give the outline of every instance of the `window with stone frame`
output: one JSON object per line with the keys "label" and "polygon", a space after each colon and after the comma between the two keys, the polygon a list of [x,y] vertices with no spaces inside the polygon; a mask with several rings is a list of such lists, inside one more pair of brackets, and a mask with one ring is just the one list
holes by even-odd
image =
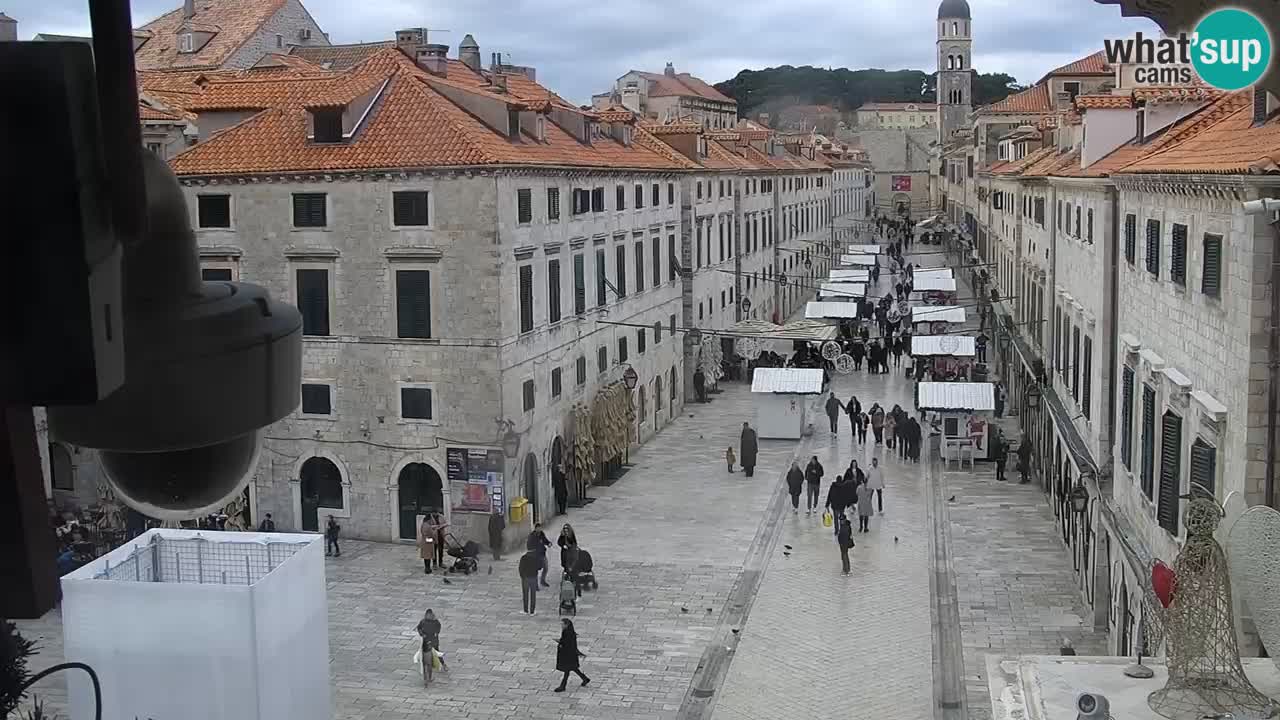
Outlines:
{"label": "window with stone frame", "polygon": [[1201,290],[1204,295],[1216,298],[1221,297],[1221,290],[1222,272],[1221,268],[1223,237],[1217,234],[1205,233],[1204,238],[1204,250],[1202,260]]}
{"label": "window with stone frame", "polygon": [[1082,236],[1082,206],[1076,203],[1075,208],[1075,223],[1074,236],[1078,241]]}
{"label": "window with stone frame", "polygon": [[644,186],[638,183],[634,185],[634,205],[635,209],[642,209],[644,206],[645,197]]}
{"label": "window with stone frame", "polygon": [[1124,233],[1124,256],[1126,261],[1131,265],[1136,264],[1136,221],[1137,219],[1135,214],[1126,214],[1125,218]]}
{"label": "window with stone frame", "polygon": [[1092,338],[1084,334],[1082,342],[1082,365],[1081,370],[1082,380],[1080,402],[1081,411],[1087,421],[1091,419],[1092,387]]}
{"label": "window with stone frame", "polygon": [[604,374],[608,368],[608,363],[607,346],[602,346],[598,349],[597,356],[597,366],[598,374]]}
{"label": "window with stone frame", "polygon": [[1094,240],[1094,212],[1092,208],[1088,208],[1086,215],[1086,242],[1089,244],[1093,244]]}
{"label": "window with stone frame", "polygon": [[548,282],[547,290],[548,296],[548,321],[552,323],[558,322],[561,318],[561,296],[560,263],[559,259],[550,259],[547,266]]}
{"label": "window with stone frame", "polygon": [[529,412],[534,410],[536,405],[536,392],[534,380],[530,379],[525,381],[522,386],[522,406],[524,412]]}
{"label": "window with stone frame", "polygon": [[667,187],[667,195],[668,199],[667,201],[670,206],[675,204],[675,182],[668,182]]}
{"label": "window with stone frame", "polygon": [[1170,257],[1171,267],[1170,278],[1176,285],[1186,286],[1186,263],[1188,230],[1185,224],[1174,223],[1171,227],[1171,250]]}
{"label": "window with stone frame", "polygon": [[302,315],[304,336],[328,336],[330,332],[330,301],[329,270],[321,268],[299,268],[296,272],[296,279],[298,298],[297,305]]}
{"label": "window with stone frame", "polygon": [[655,208],[659,206],[661,202],[660,184],[655,182],[651,186],[651,200],[650,205]]}
{"label": "window with stone frame", "polygon": [[624,185],[617,185],[615,189],[615,211],[622,211],[626,209],[626,189]]}
{"label": "window with stone frame", "polygon": [[517,190],[517,219],[519,224],[529,224],[532,220],[532,190],[528,188],[521,188]]}
{"label": "window with stone frame", "polygon": [[558,398],[562,393],[562,369],[558,367],[552,369],[550,378],[551,396],[553,398]]}
{"label": "window with stone frame", "polygon": [[645,354],[647,343],[647,332],[646,328],[637,328],[637,354]]}
{"label": "window with stone frame", "polygon": [[587,375],[587,362],[585,357],[578,357],[575,362],[575,377],[576,385],[581,386],[586,383]]}
{"label": "window with stone frame", "polygon": [[1132,471],[1133,431],[1135,375],[1133,368],[1125,364],[1122,368],[1121,396],[1120,401],[1120,453],[1122,463],[1126,469]]}
{"label": "window with stone frame", "polygon": [[1142,387],[1142,417],[1140,479],[1142,491],[1149,501],[1154,497],[1154,481],[1156,430],[1156,394],[1154,389],[1144,383]]}
{"label": "window with stone frame", "polygon": [[670,234],[667,240],[668,266],[668,282],[675,281],[678,275],[677,271],[680,260],[677,256],[676,249],[676,235]]}
{"label": "window with stone frame", "polygon": [[433,420],[433,394],[431,389],[420,387],[401,387],[400,392],[401,419]]}
{"label": "window with stone frame", "polygon": [[576,216],[590,212],[591,202],[591,193],[589,189],[576,188],[572,190],[572,214]]}
{"label": "window with stone frame", "polygon": [[1203,438],[1197,437],[1192,444],[1190,451],[1190,481],[1201,486],[1212,495],[1216,491],[1216,448],[1206,442]]}
{"label": "window with stone frame", "polygon": [[534,306],[533,269],[531,265],[521,265],[518,270],[518,299],[520,330],[521,333],[531,332],[534,328]]}
{"label": "window with stone frame", "polygon": [[300,228],[322,228],[327,226],[327,193],[294,193],[292,197],[293,217],[293,226]]}
{"label": "window with stone frame", "polygon": [[628,361],[628,343],[626,337],[619,337],[618,342],[617,363],[624,363]]}
{"label": "window with stone frame", "polygon": [[431,278],[430,271],[418,269],[396,270],[397,338],[428,339],[432,337],[432,327]]}
{"label": "window with stone frame", "polygon": [[1161,527],[1176,537],[1179,531],[1181,486],[1182,418],[1171,411],[1167,411],[1162,417],[1161,428],[1160,481],[1157,514],[1157,519]]}
{"label": "window with stone frame", "polygon": [[591,194],[591,209],[593,213],[600,213],[605,212],[605,191],[603,187],[597,187],[592,189]]}
{"label": "window with stone frame", "polygon": [[550,187],[546,189],[547,211],[548,219],[552,221],[558,220],[560,217],[559,187]]}
{"label": "window with stone frame", "polygon": [[1146,227],[1145,266],[1148,273],[1158,278],[1160,271],[1160,221],[1153,219],[1148,219]]}
{"label": "window with stone frame", "polygon": [[645,264],[645,249],[643,240],[638,240],[634,245],[635,274],[636,284],[635,290],[637,293],[645,291],[645,274],[644,270]]}
{"label": "window with stone frame", "polygon": [[301,401],[300,412],[304,415],[314,415],[327,416],[332,414],[332,386],[327,383],[310,383],[304,382],[301,387]]}
{"label": "window with stone frame", "polygon": [[201,194],[197,196],[198,210],[198,227],[203,228],[231,228],[231,199],[229,194]]}

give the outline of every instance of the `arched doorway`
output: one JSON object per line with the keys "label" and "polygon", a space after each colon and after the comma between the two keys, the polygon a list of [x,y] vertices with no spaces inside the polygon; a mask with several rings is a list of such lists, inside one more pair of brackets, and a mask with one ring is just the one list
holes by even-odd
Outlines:
{"label": "arched doorway", "polygon": [[444,507],[442,482],[438,473],[430,465],[423,463],[409,463],[398,474],[399,534],[400,539],[413,540],[417,538],[418,517],[432,510],[443,511]]}
{"label": "arched doorway", "polygon": [[900,216],[905,216],[910,213],[911,203],[910,196],[904,193],[896,193],[892,199],[892,203],[895,213]]}
{"label": "arched doorway", "polygon": [[550,468],[549,468],[552,481],[553,494],[556,500],[558,514],[563,514],[564,509],[560,507],[561,498],[564,498],[567,505],[568,493],[567,478],[563,466],[563,444],[561,438],[557,436],[554,440],[551,449]]}
{"label": "arched doorway", "polygon": [[51,486],[53,490],[75,491],[75,484],[74,471],[70,455],[65,446],[55,443],[49,443],[50,474]]}
{"label": "arched doorway", "polygon": [[532,511],[534,523],[540,522],[540,513],[537,482],[537,463],[533,453],[528,453],[525,459],[522,472],[522,494],[527,500]]}
{"label": "arched doorway", "polygon": [[659,419],[660,413],[663,408],[664,397],[663,392],[663,379],[660,373],[654,378],[654,429],[657,430],[659,423]]}
{"label": "arched doorway", "polygon": [[319,508],[343,509],[343,499],[342,476],[337,466],[329,458],[313,457],[305,461],[300,472],[301,498],[301,526],[304,531],[319,531]]}

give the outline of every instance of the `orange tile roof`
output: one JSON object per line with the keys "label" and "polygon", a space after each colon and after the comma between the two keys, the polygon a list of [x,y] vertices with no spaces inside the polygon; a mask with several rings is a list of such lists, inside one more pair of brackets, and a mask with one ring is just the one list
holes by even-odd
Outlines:
{"label": "orange tile roof", "polygon": [[241,71],[245,76],[254,77],[279,76],[305,74],[323,74],[329,72],[329,70],[298,56],[275,53],[269,53],[248,69]]}
{"label": "orange tile roof", "polygon": [[181,116],[156,107],[150,106],[144,103],[139,103],[139,119],[144,122],[184,122],[186,119]]}
{"label": "orange tile roof", "polygon": [[980,108],[981,113],[1002,113],[1029,114],[1045,113],[1053,111],[1053,105],[1050,99],[1047,85],[1039,84],[1009,96],[995,103]]}
{"label": "orange tile roof", "polygon": [[1110,75],[1114,69],[1106,63],[1105,51],[1100,50],[1085,57],[1059,67],[1046,74],[1037,84],[1044,84],[1047,79],[1054,76],[1077,76]]}
{"label": "orange tile roof", "polygon": [[1022,158],[1007,163],[1002,167],[997,170],[993,168],[990,172],[1000,175],[1021,175],[1028,169],[1045,158],[1057,152],[1057,148],[1052,146],[1037,149],[1029,153]]}
{"label": "orange tile roof", "polygon": [[[135,66],[141,70],[149,70],[175,68],[215,68],[220,66],[262,27],[285,4],[285,0],[198,0],[192,20],[186,21],[182,6],[165,14],[139,28],[152,34],[135,52]],[[181,53],[177,52],[178,32],[188,22],[199,28],[217,32],[195,53]]]}
{"label": "orange tile roof", "polygon": [[703,130],[702,126],[696,123],[672,123],[668,124],[642,123],[642,125],[647,131],[656,136],[690,134],[698,134]]}
{"label": "orange tile roof", "polygon": [[371,55],[389,47],[394,47],[394,41],[385,41],[381,42],[323,46],[296,46],[290,49],[290,55],[302,58],[318,66],[337,71],[345,70],[364,61]]}
{"label": "orange tile roof", "polygon": [[1075,99],[1075,107],[1081,109],[1129,109],[1134,107],[1133,97],[1130,95],[1096,94],[1094,95],[1078,95]]}
{"label": "orange tile roof", "polygon": [[1202,110],[1186,127],[1174,129],[1175,139],[1165,139],[1161,147],[1123,168],[1125,173],[1280,174],[1280,124],[1274,120],[1255,127],[1252,121],[1252,93],[1247,90],[1228,94]]}
{"label": "orange tile roof", "polygon": [[[195,105],[204,109],[261,109],[256,114],[176,156],[170,163],[176,174],[191,176],[350,171],[488,165],[517,165],[675,170],[687,167],[673,157],[673,151],[661,152],[652,144],[660,142],[641,129],[636,132],[637,141],[626,147],[619,139],[600,137],[585,145],[548,119],[544,141],[526,135],[516,142],[499,133],[434,89],[440,79],[422,70],[395,48],[381,51],[346,72],[327,77],[299,77],[277,80],[240,80],[210,83]],[[307,106],[373,82],[389,81],[353,141],[339,144],[316,144],[306,140]],[[518,87],[521,94],[531,96],[537,87],[544,98],[556,96],[530,80]],[[488,92],[477,85],[473,92]]]}
{"label": "orange tile roof", "polygon": [[1175,103],[1185,103],[1217,100],[1223,95],[1222,91],[1205,85],[1197,85],[1178,87],[1141,87],[1133,89],[1133,98],[1137,101],[1141,101],[1151,104],[1164,102]]}
{"label": "orange tile roof", "polygon": [[643,77],[651,83],[647,94],[652,97],[673,96],[696,97],[716,101],[736,104],[735,100],[724,95],[717,90],[700,79],[686,73],[680,73],[670,76],[660,73],[653,73],[641,71],[633,71]]}

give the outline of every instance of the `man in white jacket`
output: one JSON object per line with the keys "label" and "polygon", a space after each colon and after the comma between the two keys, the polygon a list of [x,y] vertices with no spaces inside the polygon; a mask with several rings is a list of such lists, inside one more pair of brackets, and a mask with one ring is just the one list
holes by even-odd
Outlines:
{"label": "man in white jacket", "polygon": [[867,483],[869,488],[875,492],[877,504],[877,511],[883,515],[883,497],[884,481],[882,469],[878,466],[878,458],[872,457],[871,466],[867,472]]}

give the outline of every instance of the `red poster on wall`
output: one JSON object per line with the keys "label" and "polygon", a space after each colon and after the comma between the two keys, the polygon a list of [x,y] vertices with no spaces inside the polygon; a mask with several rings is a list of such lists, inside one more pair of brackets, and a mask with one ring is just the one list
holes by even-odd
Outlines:
{"label": "red poster on wall", "polygon": [[911,176],[907,175],[893,175],[891,178],[891,187],[893,192],[911,192]]}

